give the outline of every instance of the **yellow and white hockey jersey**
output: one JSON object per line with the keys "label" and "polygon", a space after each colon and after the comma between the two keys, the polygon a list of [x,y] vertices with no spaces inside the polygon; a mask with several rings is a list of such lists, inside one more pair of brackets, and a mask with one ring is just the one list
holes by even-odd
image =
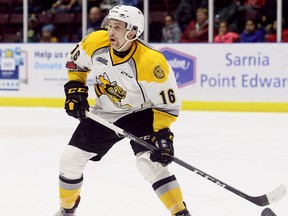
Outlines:
{"label": "yellow and white hockey jersey", "polygon": [[108,121],[113,122],[125,115],[137,111],[148,108],[152,108],[154,115],[154,122],[153,126],[155,131],[165,127],[170,127],[170,125],[178,116],[181,105],[181,101],[178,95],[177,86],[173,71],[165,58],[160,52],[153,49],[143,41],[138,39],[133,44],[131,49],[127,55],[123,57],[116,56],[110,44],[108,34],[106,30],[99,30],[90,34],[82,40],[70,54],[70,57],[66,64],[68,71],[68,80],[76,80],[86,84],[87,75],[93,76],[95,82],[94,87],[96,95],[96,101],[95,106],[90,108],[90,111],[101,116]]}

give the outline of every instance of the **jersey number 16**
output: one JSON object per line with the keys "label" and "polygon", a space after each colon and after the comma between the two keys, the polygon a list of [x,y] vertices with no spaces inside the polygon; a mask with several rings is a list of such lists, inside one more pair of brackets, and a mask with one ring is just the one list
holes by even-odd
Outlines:
{"label": "jersey number 16", "polygon": [[173,89],[169,89],[168,91],[162,91],[159,93],[162,99],[164,104],[167,104],[168,102],[173,103],[176,101],[175,93],[174,93]]}

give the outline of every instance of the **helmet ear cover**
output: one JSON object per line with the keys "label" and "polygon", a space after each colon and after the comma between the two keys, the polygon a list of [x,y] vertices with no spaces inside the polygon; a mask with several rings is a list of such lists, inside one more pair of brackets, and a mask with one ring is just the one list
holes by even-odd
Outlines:
{"label": "helmet ear cover", "polygon": [[134,40],[138,38],[137,35],[137,31],[138,27],[136,26],[132,26],[132,28],[131,29],[127,28],[126,27],[127,33],[127,39],[132,33],[134,35],[132,39],[130,40]]}

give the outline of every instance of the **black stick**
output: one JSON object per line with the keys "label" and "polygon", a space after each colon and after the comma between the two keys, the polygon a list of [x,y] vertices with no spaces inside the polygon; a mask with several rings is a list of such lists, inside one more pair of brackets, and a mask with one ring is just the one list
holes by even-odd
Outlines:
{"label": "black stick", "polygon": [[[214,177],[195,167],[185,162],[174,156],[171,156],[174,162],[181,166],[186,168],[191,171],[206,179],[239,196],[259,206],[266,206],[273,203],[278,201],[284,197],[287,193],[287,189],[286,189],[285,185],[281,185],[274,190],[266,194],[259,196],[251,196],[233,187]],[[90,112],[86,112],[86,116],[110,129],[115,131],[116,133],[120,134],[146,148],[152,151],[158,148],[154,147],[156,146],[151,145],[145,141],[124,130],[92,113]]]}
{"label": "black stick", "polygon": [[277,216],[270,208],[266,208],[262,211],[261,216]]}

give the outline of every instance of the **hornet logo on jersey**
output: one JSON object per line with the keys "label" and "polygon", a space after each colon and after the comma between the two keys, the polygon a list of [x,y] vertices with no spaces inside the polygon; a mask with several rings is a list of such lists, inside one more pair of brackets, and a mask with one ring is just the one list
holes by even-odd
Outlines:
{"label": "hornet logo on jersey", "polygon": [[96,83],[94,84],[94,88],[97,95],[99,97],[103,95],[106,95],[113,104],[117,107],[123,109],[128,109],[132,107],[132,106],[128,104],[124,104],[124,106],[121,102],[122,99],[126,98],[127,91],[123,90],[123,88],[119,86],[118,85],[116,81],[111,82],[107,74],[104,71],[103,75],[100,75],[96,77]]}

